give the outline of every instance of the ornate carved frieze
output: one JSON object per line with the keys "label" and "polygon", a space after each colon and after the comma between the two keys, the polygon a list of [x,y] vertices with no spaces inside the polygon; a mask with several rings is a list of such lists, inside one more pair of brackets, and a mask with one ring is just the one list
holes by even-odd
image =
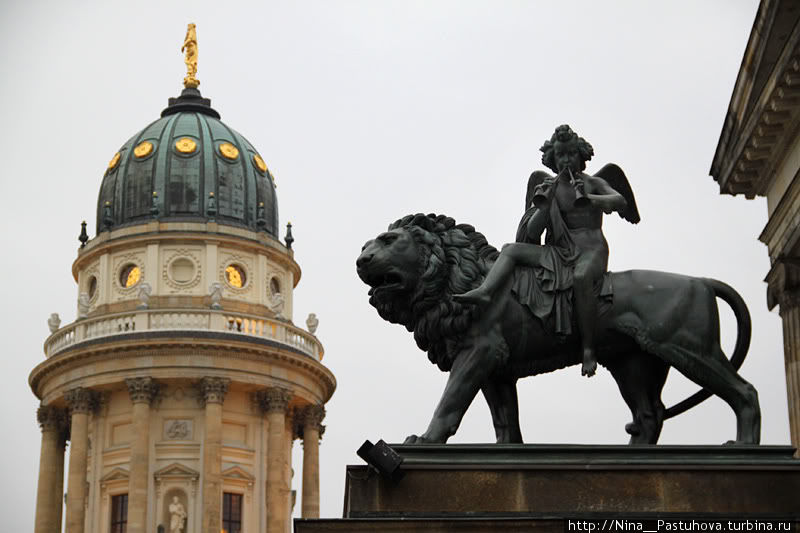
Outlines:
{"label": "ornate carved frieze", "polygon": [[258,395],[258,399],[262,409],[265,413],[276,412],[280,412],[287,413],[289,403],[292,397],[291,391],[287,389],[276,387],[259,391]]}
{"label": "ornate carved frieze", "polygon": [[139,378],[129,378],[125,379],[132,403],[145,403],[150,404],[156,396],[159,390],[159,386],[156,381],[149,377],[141,377]]}
{"label": "ornate carved frieze", "polygon": [[65,431],[68,424],[67,414],[65,409],[51,406],[40,405],[37,410],[37,420],[43,432],[46,431]]}
{"label": "ornate carved frieze", "polygon": [[94,411],[99,406],[99,396],[97,392],[83,387],[79,387],[66,391],[64,397],[69,407],[70,413],[83,413],[88,414]]}
{"label": "ornate carved frieze", "polygon": [[164,440],[192,440],[193,419],[173,419],[165,421],[164,430]]}
{"label": "ornate carved frieze", "polygon": [[217,377],[204,377],[197,383],[201,394],[200,400],[203,405],[210,403],[217,403],[222,404],[229,387],[230,379]]}
{"label": "ornate carved frieze", "polygon": [[199,284],[202,278],[202,270],[203,264],[199,257],[200,249],[180,248],[179,249],[169,250],[170,254],[163,263],[162,274],[162,278],[165,284],[172,288],[173,293],[182,291],[186,291],[193,288]]}

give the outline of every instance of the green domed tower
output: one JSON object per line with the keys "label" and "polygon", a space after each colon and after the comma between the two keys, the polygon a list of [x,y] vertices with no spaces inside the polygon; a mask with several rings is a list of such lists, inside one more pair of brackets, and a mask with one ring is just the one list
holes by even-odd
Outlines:
{"label": "green domed tower", "polygon": [[[190,533],[229,531],[288,532],[295,498],[291,449],[295,440],[303,439],[302,517],[319,517],[319,447],[325,405],[337,387],[333,374],[321,363],[325,351],[315,334],[318,321],[312,312],[303,329],[293,323],[293,291],[301,276],[288,233],[284,244],[278,238],[278,210],[273,177],[255,147],[225,123],[197,89],[195,28],[191,24],[185,43],[189,70],[183,91],[155,120],[125,142],[109,163],[99,190],[96,237],[90,240],[84,231],[72,271],[78,290],[77,319],[62,327],[57,313],[49,321],[51,334],[44,343],[45,359],[30,373],[29,384],[41,403],[37,416],[43,431],[34,533],[61,531],[64,491],[66,487],[66,532],[179,531]],[[66,439],[70,441],[68,474],[64,480]]]}

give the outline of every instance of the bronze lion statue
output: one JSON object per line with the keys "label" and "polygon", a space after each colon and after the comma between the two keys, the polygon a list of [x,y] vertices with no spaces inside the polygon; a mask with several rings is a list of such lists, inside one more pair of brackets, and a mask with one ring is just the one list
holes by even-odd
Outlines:
{"label": "bronze lion statue", "polygon": [[[559,338],[513,296],[510,286],[482,310],[454,301],[452,296],[479,286],[499,253],[473,226],[458,224],[447,216],[415,214],[396,220],[387,230],[365,244],[357,261],[358,276],[370,287],[370,302],[384,320],[404,325],[433,363],[451,374],[427,430],[421,436],[409,435],[405,443],[443,443],[456,432],[462,418],[477,393],[481,390],[489,406],[498,443],[521,443],[516,382],[519,378],[560,369],[581,362],[580,343],[575,337]],[[625,428],[632,444],[656,444],[664,420],[687,410],[714,393],[730,405],[737,418],[736,444],[757,444],[760,439],[760,411],[756,389],[737,374],[750,344],[750,318],[744,301],[732,288],[720,281],[646,270],[611,273],[614,300],[600,312],[597,325],[597,361],[611,372],[634,419]],[[667,410],[661,400],[661,392],[671,365],[704,389]],[[720,342],[717,296],[731,307],[738,323],[737,341],[730,361],[723,353]]]}

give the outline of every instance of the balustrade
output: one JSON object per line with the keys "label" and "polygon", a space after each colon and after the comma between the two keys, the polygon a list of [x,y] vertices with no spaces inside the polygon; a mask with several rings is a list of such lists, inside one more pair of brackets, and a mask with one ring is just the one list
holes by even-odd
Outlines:
{"label": "balustrade", "polygon": [[312,335],[286,322],[250,315],[217,311],[155,310],[140,310],[140,311],[79,320],[62,328],[51,335],[45,343],[45,355],[50,357],[77,342],[112,335],[123,335],[129,333],[160,330],[204,330],[232,332],[246,336],[262,338],[289,345],[319,360],[321,351],[318,342]]}

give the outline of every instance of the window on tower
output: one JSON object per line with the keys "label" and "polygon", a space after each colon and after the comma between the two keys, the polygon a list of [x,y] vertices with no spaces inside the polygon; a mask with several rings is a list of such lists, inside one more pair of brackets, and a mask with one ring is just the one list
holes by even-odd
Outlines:
{"label": "window on tower", "polygon": [[227,266],[225,270],[225,278],[228,283],[233,287],[238,288],[243,288],[246,282],[246,275],[244,269],[240,265],[236,264],[232,264]]}
{"label": "window on tower", "polygon": [[223,493],[223,502],[222,533],[241,533],[242,513],[242,494]]}
{"label": "window on tower", "polygon": [[110,533],[127,533],[128,494],[120,494],[111,497],[111,516]]}
{"label": "window on tower", "polygon": [[119,284],[124,288],[128,288],[132,287],[138,283],[141,277],[141,269],[137,265],[133,264],[128,264],[120,271]]}

